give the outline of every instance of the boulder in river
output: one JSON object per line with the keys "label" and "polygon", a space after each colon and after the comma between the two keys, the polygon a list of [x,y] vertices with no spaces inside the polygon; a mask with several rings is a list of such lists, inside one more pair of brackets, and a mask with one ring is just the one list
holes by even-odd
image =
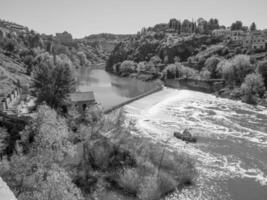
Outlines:
{"label": "boulder in river", "polygon": [[176,132],[174,132],[174,137],[177,137],[175,138],[180,139],[184,141],[192,143],[196,143],[197,139],[194,137],[192,135],[188,129],[186,129],[182,132],[184,133]]}

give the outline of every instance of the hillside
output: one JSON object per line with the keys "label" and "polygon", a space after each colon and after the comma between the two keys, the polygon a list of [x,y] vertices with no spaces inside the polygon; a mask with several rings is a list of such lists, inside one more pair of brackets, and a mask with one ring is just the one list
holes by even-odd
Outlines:
{"label": "hillside", "polygon": [[66,62],[70,65],[71,69],[74,70],[83,66],[88,67],[92,64],[104,63],[115,46],[121,41],[128,38],[130,36],[126,35],[100,34],[88,36],[82,39],[73,39],[71,34],[65,32],[56,34],[56,36],[41,34],[27,28],[18,24],[0,20],[0,96],[2,97],[6,96],[11,90],[19,85],[23,88],[29,88],[30,82],[30,77],[33,69],[38,66],[40,60],[47,55],[53,55]]}
{"label": "hillside", "polygon": [[96,55],[101,58],[101,59],[106,60],[117,44],[121,42],[122,41],[127,40],[132,35],[118,35],[106,33],[102,33],[100,34],[93,34],[78,40],[80,43],[84,45],[84,49],[88,49],[87,50],[92,48],[96,50]]}
{"label": "hillside", "polygon": [[216,90],[217,94],[222,96],[245,101],[252,104],[265,102],[267,83],[267,50],[266,52],[267,36],[265,32],[260,30],[249,31],[243,27],[236,27],[234,22],[230,30],[218,24],[218,20],[214,19],[207,21],[203,19],[191,23],[188,19],[181,22],[175,19],[171,19],[168,23],[162,23],[148,28],[144,28],[136,35],[118,44],[111,53],[106,63],[106,71],[122,76],[135,77],[146,81],[158,78],[163,80],[170,79],[189,79],[202,80],[219,79],[225,81],[224,89],[221,87]]}

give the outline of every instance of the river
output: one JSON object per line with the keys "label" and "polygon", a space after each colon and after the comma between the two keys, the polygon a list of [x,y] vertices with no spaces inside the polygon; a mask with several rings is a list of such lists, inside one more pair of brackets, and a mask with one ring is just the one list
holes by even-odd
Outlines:
{"label": "river", "polygon": [[[195,159],[198,172],[198,177],[194,186],[176,193],[167,198],[169,200],[196,200],[267,200],[267,109],[262,107],[256,107],[239,102],[221,98],[217,98],[213,95],[189,90],[179,90],[166,88],[161,91],[136,101],[124,107],[128,117],[135,120],[139,134],[143,137],[149,137],[153,140],[164,142],[168,147],[174,150],[184,152]],[[94,90],[97,100],[107,107],[124,100],[138,95],[152,87],[151,83],[138,82],[138,80],[115,77],[101,70],[95,70],[81,73],[79,88],[82,91]],[[194,136],[197,136],[198,140],[197,144],[187,144],[173,137],[173,131],[182,131],[186,128],[189,128]]]}
{"label": "river", "polygon": [[[216,97],[210,94],[187,90],[178,90],[166,88],[164,90],[139,100],[130,104],[125,107],[129,117],[136,120],[136,125],[142,135],[146,137],[166,143],[168,147],[178,151],[184,152],[194,158],[199,173],[198,178],[194,187],[182,191],[182,193],[173,194],[169,199],[189,200],[214,200],[267,200],[267,108],[250,106],[244,103]],[[198,140],[197,144],[187,144],[173,137],[173,131],[182,131],[186,128],[189,128],[194,136],[197,136]]]}

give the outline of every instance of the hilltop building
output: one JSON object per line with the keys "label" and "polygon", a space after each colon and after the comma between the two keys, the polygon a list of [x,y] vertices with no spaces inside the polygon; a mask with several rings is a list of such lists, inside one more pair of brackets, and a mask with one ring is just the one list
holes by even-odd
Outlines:
{"label": "hilltop building", "polygon": [[235,31],[231,31],[231,35],[230,36],[233,41],[239,41],[243,40],[244,36],[244,32],[241,30],[233,30]]}
{"label": "hilltop building", "polygon": [[212,35],[216,37],[220,37],[229,38],[231,35],[231,30],[229,29],[216,29],[212,31]]}
{"label": "hilltop building", "polygon": [[7,29],[12,32],[12,31],[16,32],[25,33],[28,31],[28,28],[18,24],[2,20],[0,20],[0,27],[3,28]]}
{"label": "hilltop building", "polygon": [[250,49],[251,50],[265,50],[266,48],[266,40],[264,35],[260,32],[254,32],[250,33],[245,36],[244,37],[242,41],[243,47],[246,48]]}

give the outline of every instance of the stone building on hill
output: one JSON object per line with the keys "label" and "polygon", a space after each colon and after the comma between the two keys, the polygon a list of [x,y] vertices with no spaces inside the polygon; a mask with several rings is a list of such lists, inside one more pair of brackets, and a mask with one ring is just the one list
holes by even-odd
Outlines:
{"label": "stone building on hill", "polygon": [[229,38],[231,35],[231,30],[229,29],[216,29],[212,31],[212,35],[216,37],[220,37]]}
{"label": "stone building on hill", "polygon": [[250,33],[245,36],[244,37],[242,41],[242,44],[244,48],[247,48],[251,50],[265,50],[266,48],[266,40],[264,35],[260,32],[254,32]]}
{"label": "stone building on hill", "polygon": [[242,41],[244,37],[244,32],[241,30],[233,30],[235,31],[231,31],[231,35],[230,36],[233,41]]}
{"label": "stone building on hill", "polygon": [[27,27],[14,23],[3,20],[0,20],[0,27],[3,28],[7,29],[12,32],[16,32],[25,33],[29,31]]}

